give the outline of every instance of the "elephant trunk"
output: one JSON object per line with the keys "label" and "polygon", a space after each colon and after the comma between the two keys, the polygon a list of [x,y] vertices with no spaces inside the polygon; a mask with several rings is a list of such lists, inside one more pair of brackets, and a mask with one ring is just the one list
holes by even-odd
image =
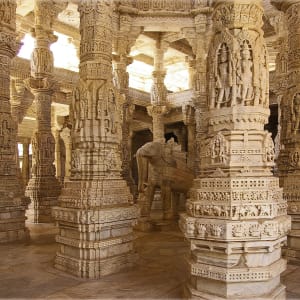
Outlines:
{"label": "elephant trunk", "polygon": [[137,165],[138,169],[138,192],[140,193],[144,192],[144,184],[147,183],[148,177],[148,160],[140,153],[139,149],[136,154]]}

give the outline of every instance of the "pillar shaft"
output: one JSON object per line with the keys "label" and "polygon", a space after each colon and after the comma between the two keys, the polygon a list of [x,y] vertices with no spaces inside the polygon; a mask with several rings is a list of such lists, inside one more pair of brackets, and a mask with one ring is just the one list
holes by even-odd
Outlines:
{"label": "pillar shaft", "polygon": [[286,76],[287,80],[285,88],[283,92],[281,107],[282,112],[281,119],[281,131],[282,129],[281,139],[283,146],[280,153],[280,161],[279,168],[283,189],[283,194],[288,204],[288,213],[292,218],[292,229],[288,236],[288,245],[287,254],[288,260],[293,261],[300,262],[300,190],[299,186],[300,178],[300,161],[299,157],[300,147],[300,63],[299,59],[300,47],[300,1],[296,0],[276,1],[271,2],[280,9],[285,12],[287,22],[288,32],[287,44],[285,49],[286,51],[285,64],[287,65]]}
{"label": "pillar shaft", "polygon": [[152,124],[153,128],[152,133],[153,131],[153,141],[164,140],[164,115],[167,111],[166,103],[167,97],[167,90],[164,83],[164,80],[166,73],[164,69],[164,54],[168,46],[160,40],[158,40],[157,43],[154,55],[154,63],[153,82],[151,90],[151,106],[147,107],[148,113],[153,118]]}
{"label": "pillar shaft", "polygon": [[80,80],[74,92],[72,107],[72,165],[70,181],[66,181],[60,199],[60,207],[56,207],[52,212],[59,225],[60,233],[55,240],[61,245],[55,260],[55,267],[59,269],[83,278],[99,278],[105,275],[116,272],[133,264],[136,256],[133,250],[133,242],[134,237],[132,227],[138,215],[138,208],[132,204],[132,197],[125,181],[121,176],[121,160],[120,156],[121,126],[120,118],[121,100],[112,82],[112,1],[81,1],[79,5],[81,42],[80,47]]}
{"label": "pillar shaft", "polygon": [[[53,71],[53,55],[50,49],[50,45],[57,40],[52,30],[51,25],[53,18],[57,12],[55,4],[52,0],[35,0],[35,5],[34,9],[35,17],[35,26],[33,32],[35,39],[35,45],[31,59],[31,76],[26,82],[27,87],[33,94],[36,105],[37,125],[37,130],[34,134],[32,140],[32,176],[26,189],[26,195],[32,199],[28,214],[29,221],[36,223],[47,222],[51,222],[51,207],[57,204],[57,198],[60,193],[60,186],[58,181],[55,176],[55,168],[54,164],[55,156],[55,140],[51,131],[51,96],[54,90]],[[48,17],[44,17],[47,13]]]}
{"label": "pillar shaft", "polygon": [[19,175],[19,169],[17,159],[17,124],[11,113],[10,96],[10,68],[11,60],[15,55],[19,47],[16,41],[16,2],[9,0],[0,0],[1,28],[0,37],[0,128],[0,217],[0,243],[24,239],[28,237],[28,232],[25,226],[25,210],[29,202],[28,198],[24,197],[22,185]]}
{"label": "pillar shaft", "polygon": [[217,299],[240,298],[247,299],[276,298],[284,295],[284,288],[280,283],[280,274],[286,269],[286,263],[281,257],[281,245],[286,239],[286,235],[290,225],[290,220],[286,213],[286,202],[283,200],[278,178],[273,177],[271,170],[274,163],[274,146],[270,133],[264,131],[264,126],[268,121],[269,112],[268,105],[268,65],[266,47],[261,30],[263,11],[260,1],[216,0],[214,4],[213,21],[214,31],[208,54],[208,99],[209,107],[206,117],[208,127],[200,146],[199,153],[201,168],[187,202],[187,213],[181,216],[180,226],[190,243],[190,254],[188,261],[190,268],[191,278],[186,290],[187,296],[202,299]]}

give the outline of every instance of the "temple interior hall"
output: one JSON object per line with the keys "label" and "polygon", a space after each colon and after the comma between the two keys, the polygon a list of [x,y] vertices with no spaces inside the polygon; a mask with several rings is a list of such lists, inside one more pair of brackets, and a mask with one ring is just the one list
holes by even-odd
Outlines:
{"label": "temple interior hall", "polygon": [[0,0],[0,299],[137,299],[268,300],[300,299],[300,0]]}

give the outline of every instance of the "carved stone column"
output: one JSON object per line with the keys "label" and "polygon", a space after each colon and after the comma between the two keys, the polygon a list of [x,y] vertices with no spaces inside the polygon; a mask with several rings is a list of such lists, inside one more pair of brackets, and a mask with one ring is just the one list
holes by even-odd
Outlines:
{"label": "carved stone column", "polygon": [[281,118],[282,142],[283,146],[280,154],[281,160],[279,165],[284,197],[288,204],[288,212],[292,219],[292,229],[288,236],[288,248],[286,253],[289,261],[293,261],[300,262],[300,189],[299,185],[300,179],[300,62],[299,58],[300,48],[300,0],[273,1],[272,2],[276,7],[285,12],[288,28],[288,43],[286,48],[287,52],[287,84],[286,89],[282,98],[281,108],[282,114]]}
{"label": "carved stone column", "polygon": [[136,258],[133,248],[133,227],[138,216],[138,207],[132,204],[132,196],[125,181],[121,176],[121,162],[120,153],[121,129],[122,120],[120,118],[122,99],[113,84],[112,77],[112,2],[100,0],[96,1],[83,1],[79,3],[81,40],[80,51],[80,80],[74,92],[72,107],[72,167],[70,181],[66,181],[60,199],[60,207],[53,208],[53,215],[59,225],[60,233],[56,239],[60,246],[55,259],[55,267],[79,277],[96,279],[108,274],[115,273],[126,267],[132,266]]}
{"label": "carved stone column", "polygon": [[16,2],[11,0],[0,0],[1,27],[0,36],[0,196],[0,243],[25,239],[29,237],[28,231],[25,225],[25,210],[30,200],[24,196],[21,180],[19,176],[17,157],[17,123],[12,116],[11,112],[10,97],[10,67],[11,61],[18,51],[19,45],[16,41]]}
{"label": "carved stone column", "polygon": [[164,69],[164,64],[163,60],[164,58],[164,54],[167,49],[168,44],[158,39],[155,52],[154,59],[153,84],[151,90],[151,106],[147,107],[148,113],[153,119],[153,141],[164,140],[164,115],[167,111],[166,101],[167,95],[167,90],[164,83],[164,80],[166,73]]}
{"label": "carved stone column", "polygon": [[[131,192],[135,197],[136,191],[135,184],[132,175],[132,171],[131,164],[132,160],[131,153],[131,128],[132,116],[134,109],[134,105],[128,96],[129,86],[129,75],[126,70],[128,65],[132,63],[132,58],[127,55],[127,49],[131,48],[128,46],[129,42],[124,44],[125,37],[119,36],[120,41],[119,42],[118,48],[120,54],[117,59],[114,63],[114,75],[115,85],[120,93],[124,95],[125,99],[122,109],[123,122],[122,127],[122,137],[121,146],[122,150],[121,154],[122,162],[122,175],[125,179],[130,187]],[[120,42],[123,40],[123,43]]]}
{"label": "carved stone column", "polygon": [[201,141],[200,154],[201,169],[192,189],[187,204],[187,213],[181,216],[180,226],[186,237],[190,242],[190,255],[188,259],[191,277],[186,290],[186,296],[202,299],[259,299],[264,298],[273,299],[285,296],[285,288],[280,283],[280,275],[286,268],[286,263],[281,257],[281,246],[286,240],[286,234],[290,227],[290,219],[286,214],[287,205],[283,198],[278,179],[272,175],[271,169],[274,164],[274,146],[270,133],[264,131],[264,126],[268,121],[269,111],[268,104],[268,67],[267,52],[261,28],[262,24],[263,9],[259,0],[252,1],[238,0],[215,0],[213,18],[214,32],[208,55],[208,91],[209,109],[206,117],[209,130]]}
{"label": "carved stone column", "polygon": [[207,1],[198,1],[195,5],[195,18],[194,16],[195,27],[194,32],[186,31],[185,36],[191,45],[196,58],[190,61],[190,73],[193,77],[190,78],[190,86],[193,90],[192,106],[194,107],[195,112],[194,116],[196,129],[195,135],[195,141],[194,145],[195,149],[195,160],[194,165],[196,174],[199,174],[201,168],[200,163],[200,155],[199,157],[202,141],[208,129],[208,126],[206,117],[208,109],[207,104],[207,57],[209,44],[212,35],[211,20],[211,15],[212,9]]}
{"label": "carved stone column", "polygon": [[[35,27],[32,34],[35,38],[35,47],[32,54],[31,61],[31,77],[26,82],[27,87],[33,93],[36,105],[37,117],[37,129],[32,139],[32,176],[26,189],[26,195],[30,197],[32,201],[29,208],[28,217],[30,221],[35,223],[52,222],[51,213],[51,207],[57,204],[57,198],[60,193],[60,186],[58,181],[55,176],[55,168],[54,164],[55,150],[55,141],[51,131],[51,96],[54,90],[55,83],[53,79],[53,55],[49,48],[51,44],[57,40],[51,28],[51,24],[54,17],[58,12],[58,8],[52,0],[35,0],[35,5],[34,9],[35,17]],[[49,17],[45,18],[46,14]]]}
{"label": "carved stone column", "polygon": [[23,153],[22,168],[22,172],[23,186],[26,187],[28,183],[29,179],[30,165],[29,151],[30,141],[31,140],[25,139],[22,141],[23,149]]}

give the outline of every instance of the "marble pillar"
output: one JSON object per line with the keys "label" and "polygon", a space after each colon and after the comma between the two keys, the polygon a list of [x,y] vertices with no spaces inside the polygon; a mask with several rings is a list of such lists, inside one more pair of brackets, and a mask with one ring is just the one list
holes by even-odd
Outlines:
{"label": "marble pillar", "polygon": [[10,99],[10,67],[12,58],[15,56],[20,46],[16,41],[16,2],[11,0],[0,0],[1,27],[0,36],[0,243],[27,239],[29,236],[28,230],[25,226],[25,211],[29,203],[29,199],[24,196],[21,179],[19,175],[19,168],[17,158],[17,121],[12,117]]}
{"label": "marble pillar", "polygon": [[269,112],[268,85],[268,62],[266,46],[261,28],[263,12],[261,0],[216,0],[213,4],[213,34],[209,49],[207,61],[208,71],[207,93],[208,97],[208,111],[206,115],[207,131],[201,142],[199,153],[201,169],[192,189],[186,206],[187,212],[181,216],[180,226],[190,245],[190,254],[187,259],[190,275],[190,279],[185,291],[187,298],[210,299],[277,299],[285,295],[285,288],[280,282],[280,275],[286,268],[286,261],[281,258],[281,247],[286,241],[286,236],[290,226],[290,219],[287,215],[287,204],[283,198],[278,178],[274,177],[271,171],[274,164],[274,145],[270,133],[264,131],[264,126],[268,121]]}
{"label": "marble pillar", "polygon": [[128,95],[129,89],[129,75],[126,70],[128,65],[132,63],[132,58],[128,56],[128,49],[130,49],[130,43],[128,42],[124,44],[124,39],[123,35],[118,37],[123,40],[123,43],[120,43],[118,50],[119,55],[114,63],[114,77],[115,85],[119,91],[124,97],[124,102],[122,106],[122,114],[123,118],[122,129],[121,153],[122,163],[122,175],[130,188],[131,193],[136,197],[136,187],[132,175],[132,168],[131,161],[132,163],[131,151],[132,147],[131,142],[131,125],[133,113],[135,107]]}
{"label": "marble pillar", "polygon": [[[32,138],[32,176],[29,181],[26,190],[26,195],[31,198],[31,204],[29,207],[28,216],[29,222],[38,223],[51,222],[51,208],[57,204],[57,199],[60,193],[60,185],[55,175],[55,168],[54,164],[55,154],[55,140],[51,131],[51,97],[54,90],[55,82],[53,78],[53,55],[50,49],[50,45],[57,40],[51,28],[53,18],[56,16],[60,9],[52,0],[35,0],[34,6],[35,20],[35,26],[33,30],[33,35],[35,38],[35,45],[31,59],[31,77],[26,80],[26,85],[33,95],[36,106],[37,118],[37,129]],[[50,17],[45,18],[46,15]]]}
{"label": "marble pillar", "polygon": [[137,257],[133,247],[133,226],[136,222],[139,212],[137,206],[132,203],[133,199],[125,180],[121,177],[121,166],[120,145],[122,132],[120,116],[122,99],[112,82],[112,19],[113,5],[111,1],[99,0],[95,1],[83,1],[79,2],[81,44],[80,45],[80,79],[74,93],[71,109],[72,131],[72,166],[70,180],[65,182],[60,199],[60,206],[53,209],[53,215],[59,226],[60,233],[55,239],[60,246],[55,259],[56,268],[82,278],[97,279],[105,275],[117,272],[133,265]]}
{"label": "marble pillar", "polygon": [[166,103],[167,97],[167,90],[164,83],[164,80],[166,73],[164,69],[164,54],[167,49],[168,45],[167,43],[159,39],[155,48],[154,61],[153,82],[151,89],[151,106],[147,106],[148,114],[153,118],[152,125],[153,141],[164,141],[164,115],[167,111],[167,107]]}
{"label": "marble pillar", "polygon": [[300,0],[288,0],[284,1],[274,0],[271,3],[279,9],[285,12],[285,16],[287,21],[288,32],[287,43],[285,47],[286,52],[282,62],[283,68],[287,65],[286,74],[287,81],[282,98],[281,107],[282,112],[281,119],[281,140],[283,146],[280,153],[281,160],[279,166],[279,171],[281,178],[283,189],[283,195],[288,204],[288,213],[292,219],[292,229],[288,236],[288,246],[286,254],[289,261],[300,263],[300,189],[299,185],[300,179],[300,63],[299,59],[300,47]]}

